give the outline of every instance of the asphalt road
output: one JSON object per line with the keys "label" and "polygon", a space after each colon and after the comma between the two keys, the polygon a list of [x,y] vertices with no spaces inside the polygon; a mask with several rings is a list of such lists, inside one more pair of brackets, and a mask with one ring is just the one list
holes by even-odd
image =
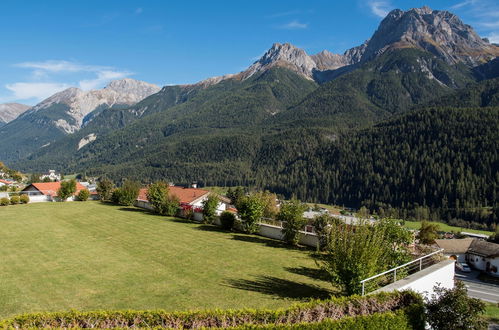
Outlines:
{"label": "asphalt road", "polygon": [[464,282],[467,288],[469,296],[483,300],[489,302],[495,303],[499,303],[499,286],[482,282],[476,279],[478,272],[473,271],[470,273],[463,273],[456,270],[455,278]]}

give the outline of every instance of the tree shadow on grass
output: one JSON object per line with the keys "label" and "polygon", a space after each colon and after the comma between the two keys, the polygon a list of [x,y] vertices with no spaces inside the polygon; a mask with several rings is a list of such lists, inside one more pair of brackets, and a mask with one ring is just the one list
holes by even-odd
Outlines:
{"label": "tree shadow on grass", "polygon": [[258,292],[274,296],[280,298],[287,298],[299,300],[314,299],[325,299],[330,298],[333,293],[330,291],[318,286],[288,280],[270,276],[260,276],[255,280],[247,280],[245,279],[227,280],[227,286],[238,289],[243,290]]}
{"label": "tree shadow on grass", "polygon": [[225,233],[228,232],[220,227],[212,225],[202,224],[201,225],[196,227],[197,230],[212,232],[221,232]]}
{"label": "tree shadow on grass", "polygon": [[232,238],[233,239],[239,241],[255,243],[262,244],[271,247],[278,248],[282,248],[296,250],[301,250],[305,251],[309,250],[308,248],[304,247],[294,247],[289,245],[282,241],[272,239],[268,238],[250,235],[238,234],[234,234]]}
{"label": "tree shadow on grass", "polygon": [[318,268],[306,267],[301,266],[303,267],[291,267],[285,268],[286,271],[299,275],[305,276],[316,280],[326,281],[329,282],[330,280],[328,273],[322,269]]}
{"label": "tree shadow on grass", "polygon": [[121,207],[117,210],[129,212],[143,213],[148,214],[154,214],[150,211],[145,209],[133,207]]}

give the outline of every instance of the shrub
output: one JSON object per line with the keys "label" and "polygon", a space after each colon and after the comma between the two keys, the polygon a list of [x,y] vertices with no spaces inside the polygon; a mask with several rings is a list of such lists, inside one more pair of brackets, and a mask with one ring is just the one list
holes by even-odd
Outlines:
{"label": "shrub", "polygon": [[70,311],[66,312],[26,314],[6,320],[0,322],[0,328],[78,327],[83,328],[153,328],[157,327],[166,328],[227,328],[231,327],[252,328],[262,327],[286,329],[291,327],[304,328],[311,326],[317,329],[420,329],[424,328],[424,307],[420,296],[411,292],[393,292],[361,297],[356,296],[297,304],[289,308],[274,310],[224,310],[185,312],[147,311],[109,311],[87,312]]}
{"label": "shrub", "polygon": [[90,194],[89,190],[85,189],[81,189],[77,196],[77,197],[79,201],[87,201],[90,196]]}
{"label": "shrub", "polygon": [[258,229],[258,223],[261,219],[264,213],[265,207],[258,195],[253,194],[253,195],[246,196],[241,199],[238,206],[238,211],[240,216],[243,221],[243,230],[248,233],[255,233]]}
{"label": "shrub", "polygon": [[11,204],[16,205],[14,204],[19,204],[20,202],[20,197],[15,195],[13,196],[11,196],[10,201]]}
{"label": "shrub", "polygon": [[68,181],[62,181],[60,185],[60,187],[57,192],[57,196],[62,200],[60,201],[66,201],[66,199],[73,195],[76,191],[76,179],[72,179]]}
{"label": "shrub", "polygon": [[111,196],[110,199],[112,203],[116,204],[120,204],[121,194],[121,188],[116,188],[111,192]]}
{"label": "shrub", "polygon": [[210,193],[207,198],[202,202],[203,206],[203,219],[205,223],[213,223],[216,214],[216,210],[218,205],[219,200],[218,196],[212,193]]}
{"label": "shrub", "polygon": [[114,184],[110,179],[104,178],[99,181],[97,185],[97,189],[96,189],[100,196],[101,201],[107,201],[112,200],[113,191],[114,187]]}
{"label": "shrub", "polygon": [[461,281],[457,281],[454,289],[447,289],[439,287],[434,287],[435,294],[432,298],[427,300],[427,320],[431,327],[436,330],[443,329],[477,329],[486,328],[486,322],[479,316],[485,312],[485,303],[478,299],[474,298],[468,297],[465,284]]}
{"label": "shrub", "polygon": [[10,202],[9,198],[5,197],[4,197],[0,199],[0,206],[7,206],[11,203]]}
{"label": "shrub", "polygon": [[30,200],[29,196],[27,194],[24,194],[20,195],[20,203],[24,204],[28,204]]}
{"label": "shrub", "polygon": [[128,180],[126,180],[121,188],[119,189],[119,193],[117,197],[118,204],[126,206],[130,206],[134,204],[138,197],[140,188],[140,183],[136,181]]}
{"label": "shrub", "polygon": [[289,202],[283,204],[277,216],[277,219],[283,222],[283,228],[284,238],[286,242],[292,245],[298,245],[300,236],[299,232],[308,221],[303,217],[303,213],[306,209],[306,205],[302,203],[298,199],[294,199]]}
{"label": "shrub", "polygon": [[180,202],[177,196],[169,194],[169,189],[168,185],[164,182],[156,182],[148,186],[147,194],[147,198],[149,202],[153,207],[156,213],[162,215],[166,215],[171,216],[175,215],[178,209]]}
{"label": "shrub", "polygon": [[220,218],[221,225],[223,229],[230,230],[233,228],[236,218],[234,214],[230,212],[226,211],[225,211],[221,213]]}

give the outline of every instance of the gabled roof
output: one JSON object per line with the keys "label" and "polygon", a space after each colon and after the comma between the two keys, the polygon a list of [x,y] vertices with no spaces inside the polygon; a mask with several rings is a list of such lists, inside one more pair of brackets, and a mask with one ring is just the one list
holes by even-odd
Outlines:
{"label": "gabled roof", "polygon": [[[168,192],[178,197],[181,203],[192,204],[201,198],[210,193],[209,191],[201,189],[195,188],[186,188],[174,186],[170,186]],[[147,188],[142,188],[144,189],[140,189],[139,194],[137,200],[141,201],[148,202],[147,195]]]}
{"label": "gabled roof", "polygon": [[462,239],[436,239],[435,242],[439,247],[444,249],[444,253],[449,254],[463,254],[467,252],[470,246],[474,240],[474,238],[466,238]]}
{"label": "gabled roof", "polygon": [[5,184],[8,185],[15,183],[12,181],[4,180],[4,179],[0,179],[0,182]]}
{"label": "gabled roof", "polygon": [[471,253],[485,257],[492,258],[499,257],[499,244],[494,243],[485,241],[484,240],[474,239],[470,246],[469,250],[468,248],[468,253]]}
{"label": "gabled roof", "polygon": [[[57,196],[57,192],[61,186],[61,182],[43,182],[41,183],[33,183],[31,184],[27,187],[22,190],[22,191],[26,191],[28,188],[33,187],[39,191],[44,195],[45,195],[53,197]],[[78,182],[76,184],[76,194],[81,190],[86,189],[85,187]]]}

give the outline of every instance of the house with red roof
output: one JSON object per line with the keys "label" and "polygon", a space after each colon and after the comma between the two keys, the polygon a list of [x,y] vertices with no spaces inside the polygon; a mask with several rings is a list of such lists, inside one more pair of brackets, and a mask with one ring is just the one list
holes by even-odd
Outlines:
{"label": "house with red roof", "polygon": [[[194,212],[194,220],[202,220],[202,211],[203,203],[208,197],[211,192],[207,190],[196,188],[188,188],[176,186],[169,186],[169,193],[176,196],[180,200],[179,208],[184,209],[192,209]],[[139,195],[135,204],[135,206],[147,209],[154,210],[147,198],[147,187],[139,190]],[[219,196],[219,203],[217,207],[217,215],[230,208],[230,200],[222,196]]]}
{"label": "house with red roof", "polygon": [[16,182],[3,179],[0,179],[0,187],[5,186],[10,186],[14,184]]}
{"label": "house with red roof", "polygon": [[[39,202],[58,201],[57,192],[61,186],[61,182],[43,182],[39,183],[33,183],[29,185],[20,192],[21,194],[23,193],[28,194],[30,198],[30,202]],[[74,201],[74,196],[78,194],[80,190],[87,189],[77,181],[76,186],[76,193],[72,196],[67,199],[67,201]]]}

